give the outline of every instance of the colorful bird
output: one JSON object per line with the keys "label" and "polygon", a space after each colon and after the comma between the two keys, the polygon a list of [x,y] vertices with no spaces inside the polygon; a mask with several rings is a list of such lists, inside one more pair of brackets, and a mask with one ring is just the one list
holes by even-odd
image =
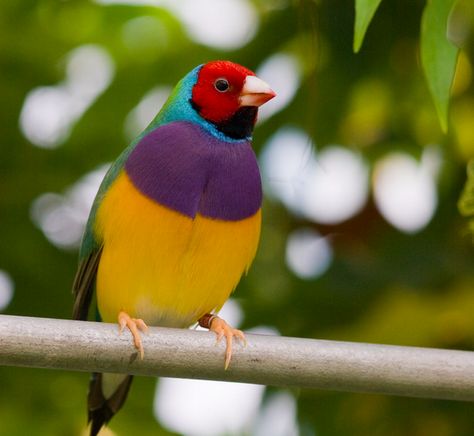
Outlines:
{"label": "colorful bird", "polygon": [[[118,322],[120,333],[126,326],[133,336],[134,346],[143,358],[144,351],[140,333],[147,331],[147,325],[185,328],[197,322],[217,334],[217,340],[226,338],[225,369],[230,364],[233,337],[244,340],[244,335],[216,315],[252,263],[259,242],[262,198],[261,180],[255,155],[251,147],[251,138],[259,106],[276,96],[270,87],[250,70],[229,61],[213,61],[195,68],[180,81],[162,109],[148,127],[123,152],[110,169],[102,182],[91,211],[81,246],[79,265],[73,287],[74,299],[73,319],[87,319],[89,306],[96,289],[98,320],[106,322]],[[90,434],[95,435],[124,404],[132,379],[131,375],[102,374],[94,373],[91,380],[88,399]]]}

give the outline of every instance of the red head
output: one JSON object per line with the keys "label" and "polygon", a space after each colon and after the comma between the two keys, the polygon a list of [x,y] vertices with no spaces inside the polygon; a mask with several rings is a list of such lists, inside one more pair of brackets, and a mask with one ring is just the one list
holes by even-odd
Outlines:
{"label": "red head", "polygon": [[276,95],[267,84],[260,79],[256,77],[254,73],[240,65],[227,61],[213,61],[204,65],[199,72],[197,82],[193,87],[192,96],[192,103],[201,116],[212,123],[219,124],[232,119],[241,108],[246,107],[252,107],[256,108],[272,98]]}

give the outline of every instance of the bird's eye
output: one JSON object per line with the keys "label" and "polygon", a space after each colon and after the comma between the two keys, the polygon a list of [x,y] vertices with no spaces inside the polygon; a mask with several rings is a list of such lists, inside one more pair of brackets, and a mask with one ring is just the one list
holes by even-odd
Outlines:
{"label": "bird's eye", "polygon": [[220,92],[226,92],[229,88],[229,83],[226,79],[220,78],[221,79],[217,79],[214,84],[215,89]]}

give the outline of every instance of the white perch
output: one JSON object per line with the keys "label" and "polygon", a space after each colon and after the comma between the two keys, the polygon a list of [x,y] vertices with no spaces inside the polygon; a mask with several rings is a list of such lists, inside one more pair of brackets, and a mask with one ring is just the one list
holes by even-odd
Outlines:
{"label": "white perch", "polygon": [[456,400],[474,401],[474,352],[308,339],[247,334],[247,347],[236,344],[230,368],[224,371],[224,341],[215,347],[215,333],[182,329],[150,328],[149,334],[143,336],[145,355],[142,361],[138,356],[128,331],[119,336],[117,325],[91,322],[0,315],[0,365],[32,367],[95,372],[119,372],[140,375],[221,380],[279,386],[287,386],[357,392],[370,392],[395,395]]}

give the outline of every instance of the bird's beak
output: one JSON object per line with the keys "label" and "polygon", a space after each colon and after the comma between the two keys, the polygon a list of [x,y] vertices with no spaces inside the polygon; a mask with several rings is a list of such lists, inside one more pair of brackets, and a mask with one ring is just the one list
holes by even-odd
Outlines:
{"label": "bird's beak", "polygon": [[262,80],[255,76],[250,75],[246,77],[239,99],[240,106],[260,106],[276,96],[276,93],[271,89],[269,85]]}

